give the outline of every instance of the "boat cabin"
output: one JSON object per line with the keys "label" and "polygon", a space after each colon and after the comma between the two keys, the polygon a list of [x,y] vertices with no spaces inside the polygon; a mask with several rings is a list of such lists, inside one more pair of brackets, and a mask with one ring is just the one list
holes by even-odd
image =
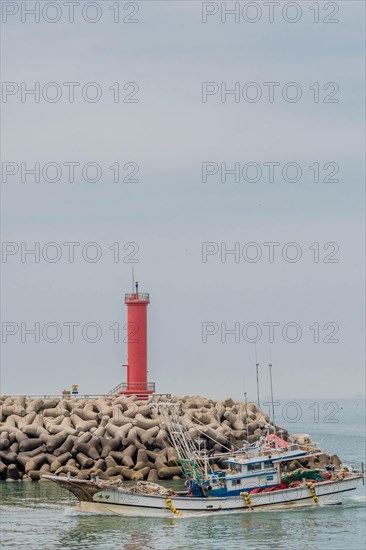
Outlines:
{"label": "boat cabin", "polygon": [[212,473],[207,475],[208,480],[203,485],[209,496],[233,496],[238,495],[242,492],[251,490],[257,488],[266,488],[274,486],[280,483],[280,475],[279,468],[270,457],[267,456],[250,460],[237,459],[233,458],[225,461],[228,466],[227,470]]}
{"label": "boat cabin", "polygon": [[268,489],[281,483],[281,463],[306,456],[308,452],[295,444],[290,444],[274,435],[266,437],[264,445],[257,444],[247,449],[243,448],[245,453],[230,456],[225,462],[227,469],[214,472],[205,470],[204,479],[190,480],[190,492],[192,496],[235,496],[254,489]]}

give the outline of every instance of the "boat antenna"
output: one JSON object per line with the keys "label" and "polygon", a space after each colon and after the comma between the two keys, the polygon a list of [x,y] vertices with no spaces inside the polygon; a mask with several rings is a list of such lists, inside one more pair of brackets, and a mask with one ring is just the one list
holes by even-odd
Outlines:
{"label": "boat antenna", "polygon": [[245,407],[246,411],[246,428],[247,442],[249,437],[248,424],[248,409],[247,396],[247,392],[244,392]]}
{"label": "boat antenna", "polygon": [[256,342],[254,344],[255,348],[255,352],[256,370],[256,374],[257,392],[257,398],[258,410],[260,409],[260,405],[259,388],[259,365],[257,357],[257,353]]}
{"label": "boat antenna", "polygon": [[274,403],[273,391],[272,374],[272,369],[271,350],[270,352],[270,361],[269,366],[270,384],[271,394],[272,412],[272,419],[273,425],[275,422]]}

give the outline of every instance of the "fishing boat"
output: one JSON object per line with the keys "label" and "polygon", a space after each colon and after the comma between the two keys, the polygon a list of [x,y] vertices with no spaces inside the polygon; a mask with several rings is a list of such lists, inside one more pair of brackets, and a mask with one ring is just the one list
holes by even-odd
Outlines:
{"label": "fishing boat", "polygon": [[[89,480],[78,480],[68,476],[46,475],[42,477],[73,493],[79,501],[76,507],[81,512],[103,513],[127,516],[180,517],[203,514],[260,511],[278,509],[289,509],[306,506],[340,505],[343,494],[355,489],[360,481],[364,479],[364,473],[346,465],[317,469],[300,468],[289,472],[286,465],[295,460],[305,460],[322,453],[314,445],[306,441],[302,444],[286,441],[274,433],[269,433],[253,444],[244,443],[242,449],[232,453],[210,456],[198,449],[182,419],[179,402],[152,403],[159,412],[179,457],[181,468],[186,480],[186,491],[175,491],[154,483],[140,481],[132,486],[100,480],[94,476]],[[219,470],[216,464],[218,457],[223,467]]]}

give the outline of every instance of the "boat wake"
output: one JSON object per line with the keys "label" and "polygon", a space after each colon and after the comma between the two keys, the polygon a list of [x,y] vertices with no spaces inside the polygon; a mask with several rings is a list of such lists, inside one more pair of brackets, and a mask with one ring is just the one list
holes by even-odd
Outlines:
{"label": "boat wake", "polygon": [[356,495],[352,497],[351,496],[349,500],[357,502],[366,502],[366,495]]}
{"label": "boat wake", "polygon": [[94,515],[100,515],[104,516],[108,515],[115,516],[116,514],[112,512],[109,514],[105,512],[99,512],[95,511],[89,512],[80,510],[75,507],[66,507],[63,512],[64,516],[69,517],[89,516]]}

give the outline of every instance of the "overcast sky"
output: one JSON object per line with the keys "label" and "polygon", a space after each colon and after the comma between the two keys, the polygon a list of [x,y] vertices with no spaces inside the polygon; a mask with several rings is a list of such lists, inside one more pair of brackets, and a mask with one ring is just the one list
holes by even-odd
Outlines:
{"label": "overcast sky", "polygon": [[[39,24],[16,2],[4,2],[2,47],[3,113],[2,238],[2,394],[58,393],[76,383],[81,393],[100,394],[124,380],[126,358],[124,293],[130,291],[132,266],[141,291],[150,292],[149,318],[149,379],[156,382],[158,392],[240,398],[246,390],[250,399],[255,399],[255,338],[262,394],[269,394],[268,362],[273,360],[274,390],[277,397],[336,398],[364,394],[364,163],[364,2],[319,3],[319,14],[309,8],[314,2],[298,2],[301,12],[276,7],[272,24],[264,4],[241,2],[237,17],[219,13],[221,2],[119,2],[102,1],[82,11],[88,1],[76,6],[72,24],[63,1],[41,13]],[[241,172],[222,181],[221,163]],[[40,343],[26,331],[37,323],[40,328]],[[40,182],[25,171],[40,163]],[[86,342],[82,335],[94,339],[93,326],[101,330],[99,342]],[[20,252],[40,246],[40,259]],[[68,342],[71,322],[76,322],[74,342]],[[70,83],[74,81],[75,102],[69,102]],[[70,163],[76,163],[74,181],[69,181]],[[70,242],[74,243],[75,262],[69,262]],[[114,342],[117,323],[121,326],[119,342]],[[270,182],[268,163],[273,163],[274,176]],[[93,164],[81,171],[87,163],[98,163],[100,180]],[[39,98],[24,91],[39,88]],[[268,323],[275,323],[272,344]],[[84,20],[101,17],[94,24]],[[93,263],[94,254],[102,257]]]}

